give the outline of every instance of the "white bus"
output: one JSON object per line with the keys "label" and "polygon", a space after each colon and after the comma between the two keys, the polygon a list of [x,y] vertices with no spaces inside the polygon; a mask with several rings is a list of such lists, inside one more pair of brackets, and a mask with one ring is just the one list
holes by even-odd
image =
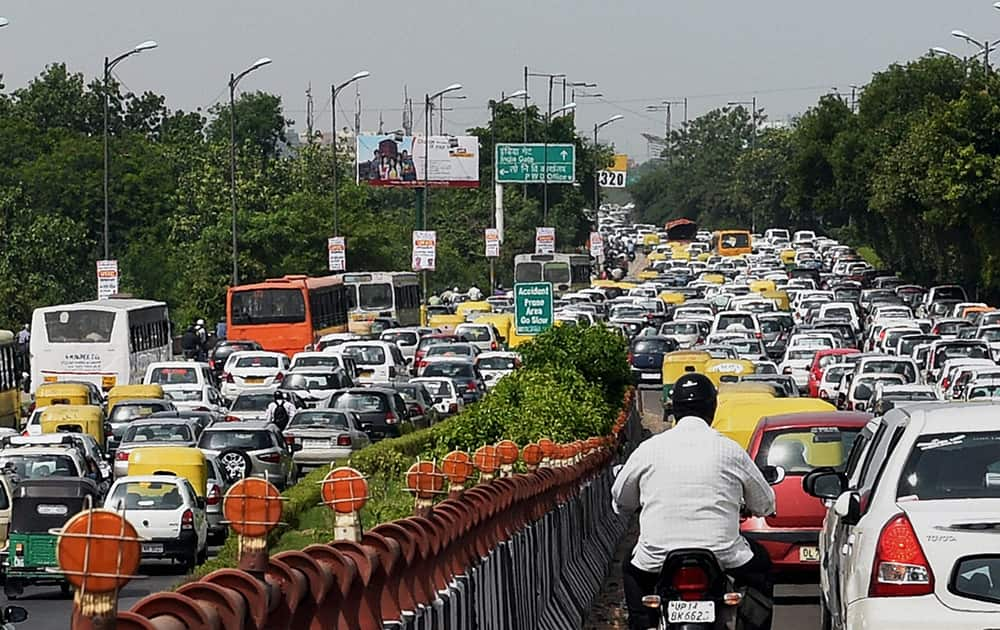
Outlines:
{"label": "white bus", "polygon": [[421,293],[418,274],[411,272],[361,272],[359,273],[347,273],[340,276],[347,287],[347,296],[350,332],[358,334],[368,334],[372,332],[372,321],[377,317],[393,318],[402,326],[416,326],[420,324]]}
{"label": "white bus", "polygon": [[107,299],[37,309],[33,312],[30,344],[31,384],[33,391],[39,384],[63,381],[87,381],[97,385],[106,391],[117,385],[141,383],[149,363],[171,360],[172,356],[172,341],[167,306],[163,302],[129,299]]}

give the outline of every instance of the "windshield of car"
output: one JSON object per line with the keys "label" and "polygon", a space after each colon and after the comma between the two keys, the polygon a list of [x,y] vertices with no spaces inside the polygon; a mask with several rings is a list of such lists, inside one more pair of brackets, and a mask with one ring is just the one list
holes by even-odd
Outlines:
{"label": "windshield of car", "polygon": [[235,449],[243,451],[250,451],[268,449],[275,445],[272,436],[268,430],[243,430],[236,428],[232,430],[207,430],[203,432],[198,444],[199,448],[219,451],[229,449]]}
{"label": "windshield of car", "polygon": [[50,343],[105,343],[110,342],[115,319],[115,312],[95,310],[65,310],[44,313],[46,333]]}
{"label": "windshield of car", "polygon": [[947,359],[958,358],[991,358],[988,348],[982,345],[976,344],[950,344],[938,348],[935,353],[934,365],[939,366]]}
{"label": "windshield of car", "polygon": [[512,357],[495,356],[493,357],[482,357],[478,359],[476,364],[480,370],[502,370],[506,371],[513,370],[517,367],[516,359]]}
{"label": "windshield of car", "polygon": [[310,367],[341,367],[340,358],[334,355],[321,356],[321,355],[300,357],[294,360],[293,368]]}
{"label": "windshield of car", "polygon": [[323,410],[311,410],[297,412],[289,423],[288,428],[318,427],[336,429],[349,429],[349,424],[346,414],[337,411]]}
{"label": "windshield of car", "polygon": [[340,385],[339,380],[335,374],[315,373],[303,373],[293,372],[286,375],[282,381],[281,389],[294,390],[322,390],[337,389]]}
{"label": "windshield of car", "polygon": [[40,454],[20,455],[13,454],[0,457],[0,468],[11,467],[19,479],[42,479],[52,477],[79,477],[79,472],[72,458],[66,455],[54,454]]}
{"label": "windshield of car", "polygon": [[165,385],[184,384],[198,384],[198,376],[196,368],[180,367],[164,367],[152,369],[148,383],[155,384]]}
{"label": "windshield of car", "polygon": [[803,475],[819,467],[832,467],[837,470],[843,470],[848,455],[861,428],[841,428],[825,426],[769,431],[765,432],[755,460],[758,465],[782,466],[788,475]]}
{"label": "windshield of car", "polygon": [[172,482],[125,482],[117,485],[110,498],[111,504],[116,508],[128,510],[175,510],[183,506],[183,498],[179,486]]}
{"label": "windshield of car", "polygon": [[237,396],[231,408],[232,411],[264,411],[274,399],[273,393],[244,393]]}
{"label": "windshield of car", "polygon": [[120,402],[114,406],[109,418],[109,422],[113,423],[128,422],[135,419],[149,416],[156,412],[166,410],[166,404],[158,404],[151,402],[136,403]]}
{"label": "windshield of car", "polygon": [[437,362],[428,364],[424,369],[422,374],[425,376],[438,376],[451,378],[460,377],[472,377],[476,374],[471,363],[465,363],[445,361],[446,362]]}
{"label": "windshield of car", "polygon": [[660,330],[661,334],[668,335],[694,335],[698,334],[699,330],[697,325],[692,323],[678,322],[670,322],[662,325]]}
{"label": "windshield of car", "polygon": [[788,354],[788,359],[793,360],[812,360],[816,352],[814,349],[796,349],[794,350],[790,350]]}
{"label": "windshield of car", "polygon": [[428,390],[432,396],[439,398],[447,398],[452,396],[452,388],[447,380],[436,380],[434,381],[420,381]]}
{"label": "windshield of car", "polygon": [[872,373],[885,373],[898,374],[902,376],[909,382],[915,382],[917,378],[916,370],[910,362],[882,360],[874,360],[863,363],[863,372]]}
{"label": "windshield of car", "polygon": [[1000,341],[1000,328],[988,328],[990,329],[985,329],[980,332],[979,337],[980,338],[990,342]]}
{"label": "windshield of car", "polygon": [[466,344],[439,344],[429,348],[426,353],[426,356],[472,356],[473,352],[472,347]]}
{"label": "windshield of car", "polygon": [[380,337],[382,340],[402,346],[413,346],[417,345],[419,338],[416,332],[410,331],[387,331],[382,333]]}
{"label": "windshield of car", "polygon": [[1000,432],[994,431],[962,432],[920,435],[901,474],[896,497],[912,497],[921,500],[981,498],[1000,498]]}
{"label": "windshield of car", "polygon": [[461,326],[455,329],[456,334],[474,342],[492,341],[489,329],[484,326]]}
{"label": "windshield of car", "polygon": [[373,393],[355,392],[346,392],[334,396],[330,404],[331,408],[338,409],[356,411],[361,413],[376,412],[384,412],[388,411],[386,399],[381,395]]}
{"label": "windshield of car", "polygon": [[174,401],[185,402],[200,401],[203,393],[201,389],[172,389],[165,392],[165,398]]}
{"label": "windshield of car", "polygon": [[358,365],[380,365],[384,363],[386,358],[384,349],[379,346],[363,345],[365,346],[351,346],[344,349],[343,354],[354,359]]}
{"label": "windshield of car", "polygon": [[631,350],[633,354],[664,354],[670,352],[676,347],[676,343],[672,344],[662,339],[641,339],[634,343]]}
{"label": "windshield of car", "polygon": [[133,425],[126,429],[122,439],[123,442],[143,442],[147,441],[168,442],[189,442],[194,439],[189,425],[177,423],[168,423],[148,424],[144,423],[140,425]]}
{"label": "windshield of car", "polygon": [[725,342],[726,344],[734,347],[739,353],[746,354],[764,354],[763,348],[758,340],[754,339],[727,339]]}

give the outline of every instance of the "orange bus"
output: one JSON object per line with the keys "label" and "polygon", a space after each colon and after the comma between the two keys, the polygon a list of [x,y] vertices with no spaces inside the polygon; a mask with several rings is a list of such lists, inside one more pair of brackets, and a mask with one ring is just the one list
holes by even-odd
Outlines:
{"label": "orange bus", "polygon": [[281,278],[269,279],[259,283],[228,288],[226,306],[227,338],[235,340],[252,340],[261,344],[265,350],[285,353],[289,356],[312,347],[320,337],[327,334],[348,332],[348,303],[345,286],[341,278],[334,276],[311,278],[304,275],[288,275]]}
{"label": "orange bus", "polygon": [[744,230],[722,230],[714,233],[712,242],[713,250],[718,254],[722,256],[738,256],[752,253],[752,245],[751,232]]}

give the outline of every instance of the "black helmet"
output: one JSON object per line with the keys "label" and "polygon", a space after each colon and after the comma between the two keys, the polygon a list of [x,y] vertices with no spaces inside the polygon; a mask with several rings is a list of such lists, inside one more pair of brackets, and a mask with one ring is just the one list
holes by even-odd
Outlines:
{"label": "black helmet", "polygon": [[671,395],[671,401],[674,418],[679,419],[686,416],[696,416],[711,424],[717,408],[717,391],[712,381],[702,374],[694,373],[689,373],[682,376],[675,382]]}
{"label": "black helmet", "polygon": [[274,400],[277,402],[281,402],[284,398],[284,393],[279,390],[274,392]]}

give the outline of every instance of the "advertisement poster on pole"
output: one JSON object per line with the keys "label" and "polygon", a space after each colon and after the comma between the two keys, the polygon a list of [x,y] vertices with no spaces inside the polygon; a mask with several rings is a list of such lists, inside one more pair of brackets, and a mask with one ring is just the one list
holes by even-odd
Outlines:
{"label": "advertisement poster on pole", "polygon": [[590,245],[590,256],[593,258],[601,258],[604,253],[604,247],[603,238],[600,232],[591,232],[589,241]]}
{"label": "advertisement poster on pole", "polygon": [[536,227],[535,254],[555,254],[555,242],[556,236],[554,227]]}
{"label": "advertisement poster on pole", "polygon": [[328,263],[330,271],[339,272],[346,271],[346,246],[344,237],[332,237],[328,239]]}
{"label": "advertisement poster on pole", "polygon": [[413,232],[412,253],[412,271],[435,271],[436,246],[436,231],[429,231],[418,230]]}
{"label": "advertisement poster on pole", "polygon": [[97,285],[98,299],[107,299],[111,296],[119,292],[119,281],[118,260],[100,260],[96,262]]}
{"label": "advertisement poster on pole", "polygon": [[479,186],[479,145],[477,136],[431,136],[428,144],[422,136],[364,135],[356,137],[356,182],[383,187],[423,187],[425,183],[425,146],[427,169],[426,185],[430,187],[474,188]]}
{"label": "advertisement poster on pole", "polygon": [[485,255],[489,258],[496,258],[500,256],[500,243],[499,230],[495,228],[487,228],[485,231]]}

